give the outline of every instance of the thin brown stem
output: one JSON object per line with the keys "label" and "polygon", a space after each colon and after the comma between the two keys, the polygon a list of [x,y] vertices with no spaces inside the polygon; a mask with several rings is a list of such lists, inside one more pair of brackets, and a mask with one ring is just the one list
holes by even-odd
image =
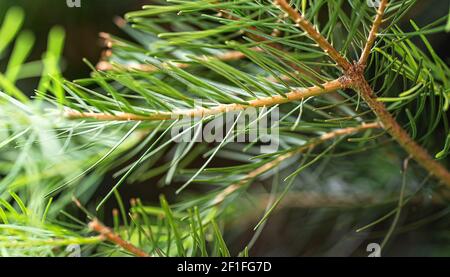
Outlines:
{"label": "thin brown stem", "polygon": [[379,29],[382,23],[384,14],[386,10],[388,4],[388,0],[381,0],[380,5],[378,8],[376,16],[371,29],[366,43],[360,58],[359,63],[360,65],[365,66],[369,57],[370,53],[375,42],[378,34]]}
{"label": "thin brown stem", "polygon": [[113,243],[121,247],[125,250],[139,257],[150,257],[150,255],[135,246],[129,242],[121,238],[118,234],[114,233],[111,229],[103,225],[98,219],[95,219],[89,223],[89,228],[94,231],[98,233],[103,237]]}
{"label": "thin brown stem", "polygon": [[388,133],[422,166],[435,176],[442,182],[450,187],[450,172],[439,163],[432,158],[424,148],[417,144],[392,116],[383,104],[378,102],[373,90],[368,83],[364,76],[364,67],[377,36],[378,31],[382,22],[384,14],[388,4],[388,0],[382,0],[378,9],[377,14],[372,27],[359,63],[351,64],[337,52],[325,38],[314,28],[312,24],[303,17],[301,13],[292,8],[285,0],[275,0],[274,2],[292,18],[297,24],[301,28],[311,36],[325,52],[329,54],[345,71],[347,78],[351,80],[354,85],[354,89],[359,92],[362,97],[379,119],[381,123]]}
{"label": "thin brown stem", "polygon": [[285,0],[274,0],[274,4],[289,15],[292,20],[296,23],[296,26],[300,28],[307,33],[309,37],[315,41],[319,47],[323,49],[325,53],[329,55],[331,59],[332,59],[345,71],[349,70],[353,66],[330,44],[326,38],[322,36],[318,30],[298,11],[290,6]]}
{"label": "thin brown stem", "polygon": [[281,163],[297,154],[304,152],[305,150],[313,148],[325,142],[333,139],[340,136],[351,135],[359,132],[365,130],[372,129],[381,128],[381,125],[377,122],[372,123],[364,124],[356,127],[352,127],[344,128],[332,131],[324,134],[317,139],[307,145],[301,146],[290,151],[284,154],[279,156],[275,159],[252,171],[245,176],[242,180],[235,184],[229,186],[223,191],[217,195],[213,202],[213,205],[217,205],[221,203],[227,196],[238,190],[245,185],[249,181],[254,179],[264,173],[276,167]]}
{"label": "thin brown stem", "polygon": [[383,103],[379,102],[368,82],[363,77],[356,83],[355,88],[360,94],[364,100],[378,117],[384,128],[417,162],[450,188],[450,174],[445,167],[431,157],[427,151],[413,140],[410,136],[391,115],[386,108]]}
{"label": "thin brown stem", "polygon": [[[97,70],[104,71],[108,71],[119,70],[124,69],[128,71],[132,71],[134,70],[146,72],[155,72],[160,70],[159,68],[154,66],[150,64],[137,64],[125,65],[113,64],[105,60],[101,60],[103,61],[98,62],[96,66]],[[234,61],[244,59],[246,56],[242,52],[238,51],[228,51],[221,54],[214,56],[202,56],[197,59],[201,61],[206,61],[213,58],[223,61]],[[188,68],[192,64],[184,63],[172,62],[171,65],[180,68]],[[253,47],[252,50],[260,52],[262,49],[258,47]]]}
{"label": "thin brown stem", "polygon": [[433,175],[446,185],[450,187],[450,172],[442,165],[431,157],[425,149],[414,141],[411,137],[400,125],[393,117],[386,108],[384,104],[378,101],[376,96],[373,90],[365,78],[363,73],[366,63],[376,39],[378,31],[383,20],[383,17],[388,4],[388,0],[382,0],[379,7],[365,47],[358,63],[347,74],[354,82],[355,86],[354,87],[360,94],[364,100],[378,117],[384,128],[420,165],[426,169]]}
{"label": "thin brown stem", "polygon": [[[124,43],[120,42],[122,41],[114,40],[110,34],[102,32],[98,35],[103,39],[105,46],[110,49],[103,51],[101,60],[96,65],[97,70],[104,71],[111,71],[125,69],[123,70],[132,71],[155,72],[161,69],[149,64],[135,64],[129,65],[113,64],[106,60],[112,55],[111,47],[116,44],[120,45]],[[212,57],[222,61],[235,61],[247,58],[241,51],[228,51]],[[281,45],[271,42],[267,38],[251,33],[246,33],[247,36],[259,42],[264,42],[268,46],[283,52],[287,54],[288,53]],[[296,64],[288,61],[289,66],[293,68],[296,72],[296,73],[305,75],[319,82],[318,78]],[[218,16],[223,16],[226,18],[233,20],[238,20],[240,19],[233,16],[224,10],[220,10]],[[122,28],[126,23],[126,21],[118,16],[115,20],[116,25]],[[190,67],[192,64],[182,63],[174,63],[171,64],[182,69]],[[252,47],[251,50],[262,53],[263,49],[259,47]],[[196,58],[199,60],[211,58],[203,56]],[[249,26],[249,29],[257,31],[257,28],[253,26]],[[275,54],[280,60],[285,58],[281,55]],[[275,29],[272,34],[274,36],[278,33]]]}
{"label": "thin brown stem", "polygon": [[241,111],[251,107],[257,108],[260,107],[267,107],[299,100],[332,92],[348,87],[351,84],[345,79],[340,78],[323,84],[320,86],[314,86],[309,88],[299,89],[288,93],[284,96],[278,95],[248,101],[248,105],[238,104],[225,104],[210,108],[199,108],[169,112],[161,112],[149,115],[139,115],[127,113],[118,113],[114,114],[102,113],[85,113],[73,110],[68,110],[65,114],[67,118],[74,119],[84,119],[88,118],[107,121],[133,121],[172,120],[180,118],[194,118],[198,117],[202,118],[208,116],[234,111]]}

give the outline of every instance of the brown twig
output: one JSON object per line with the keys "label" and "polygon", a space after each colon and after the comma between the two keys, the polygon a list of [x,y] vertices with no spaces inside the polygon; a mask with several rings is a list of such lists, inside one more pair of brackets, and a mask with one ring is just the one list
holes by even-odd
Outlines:
{"label": "brown twig", "polygon": [[383,20],[383,17],[388,4],[388,0],[381,0],[380,5],[377,11],[377,14],[374,21],[368,37],[367,39],[367,43],[366,43],[361,55],[359,62],[360,65],[365,66],[369,57],[371,51],[376,39],[378,32],[379,29]]}
{"label": "brown twig", "polygon": [[388,111],[383,103],[379,102],[372,89],[365,79],[361,79],[356,82],[355,89],[359,92],[363,99],[377,116],[385,129],[399,144],[408,153],[423,167],[445,184],[450,188],[450,173],[444,166],[431,157],[425,149],[414,141],[411,137],[399,124]]}
{"label": "brown twig", "polygon": [[113,243],[121,247],[125,250],[139,257],[151,257],[147,253],[140,249],[135,246],[129,242],[121,238],[118,234],[114,233],[111,229],[103,225],[99,220],[95,218],[94,220],[89,223],[89,228],[94,231],[98,233],[103,237]]}
{"label": "brown twig", "polygon": [[426,150],[414,141],[411,137],[399,124],[388,111],[383,103],[379,102],[373,90],[363,75],[363,71],[372,47],[375,42],[378,31],[383,19],[383,16],[388,4],[388,0],[382,0],[378,9],[376,17],[372,27],[365,47],[358,64],[354,66],[355,72],[351,72],[348,74],[355,74],[355,76],[350,78],[354,81],[355,88],[360,94],[364,100],[378,117],[382,123],[385,129],[418,163],[445,184],[450,187],[450,172],[441,164],[432,158]]}
{"label": "brown twig", "polygon": [[379,28],[382,22],[384,13],[388,4],[388,0],[382,0],[370,33],[363,53],[360,60],[362,62],[352,64],[340,55],[338,51],[331,46],[326,39],[317,32],[310,22],[305,19],[300,13],[294,9],[284,0],[275,0],[274,2],[283,10],[289,14],[305,32],[309,34],[311,38],[315,40],[321,48],[333,58],[345,71],[345,75],[352,83],[354,88],[361,96],[378,118],[383,127],[399,144],[408,153],[423,167],[445,184],[450,187],[450,172],[443,166],[431,157],[425,149],[415,142],[393,117],[386,108],[383,103],[379,102],[373,91],[364,76],[365,63],[369,55],[376,38]]}
{"label": "brown twig", "polygon": [[325,142],[340,136],[350,135],[365,130],[372,129],[381,128],[381,125],[377,122],[373,123],[363,124],[356,127],[351,127],[335,130],[324,134],[314,141],[306,145],[296,148],[291,151],[279,156],[275,159],[252,171],[245,176],[242,180],[235,184],[229,186],[223,191],[215,197],[213,201],[213,205],[217,205],[221,203],[226,197],[239,189],[244,186],[247,182],[272,169],[279,165],[282,162],[292,157],[297,154],[301,153],[308,149],[315,147]]}
{"label": "brown twig", "polygon": [[[128,71],[132,71],[134,70],[146,72],[155,72],[160,70],[159,68],[154,66],[150,64],[138,64],[140,63],[135,64],[125,65],[120,64],[115,65],[105,60],[101,60],[103,61],[98,62],[96,66],[97,70],[104,71],[112,71],[118,69],[124,69]],[[214,58],[223,61],[233,61],[240,60],[246,57],[242,52],[238,51],[227,51],[215,56],[202,56],[198,57],[198,60],[203,61],[207,61]],[[173,62],[170,64],[181,69],[191,66],[191,64],[183,63]],[[261,48],[257,47],[253,47],[251,50],[261,52]]]}
{"label": "brown twig", "polygon": [[296,26],[300,28],[308,34],[310,38],[314,40],[318,45],[319,47],[323,49],[325,53],[329,55],[331,59],[332,59],[345,71],[349,70],[352,66],[328,41],[325,37],[323,37],[317,29],[298,11],[293,8],[284,0],[274,0],[274,4],[289,15],[292,20],[296,23]]}
{"label": "brown twig", "polygon": [[71,119],[84,119],[88,118],[107,121],[131,121],[172,120],[185,117],[191,118],[200,117],[204,117],[234,111],[241,111],[251,107],[257,108],[260,107],[267,107],[299,100],[332,92],[345,88],[351,85],[349,82],[341,78],[323,84],[320,86],[315,86],[308,88],[296,90],[286,94],[285,96],[277,95],[248,101],[248,105],[238,104],[225,104],[210,108],[199,108],[169,112],[161,112],[149,115],[139,115],[127,113],[107,114],[109,113],[85,113],[73,110],[66,111],[65,116]]}

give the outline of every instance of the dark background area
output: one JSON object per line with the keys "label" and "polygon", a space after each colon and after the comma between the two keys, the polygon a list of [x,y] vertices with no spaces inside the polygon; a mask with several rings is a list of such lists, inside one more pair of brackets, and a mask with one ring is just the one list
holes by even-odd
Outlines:
{"label": "dark background area", "polygon": [[48,33],[52,26],[58,25],[63,27],[66,31],[66,42],[64,52],[64,74],[66,78],[71,79],[86,77],[89,73],[88,67],[83,63],[82,58],[86,58],[95,63],[100,56],[101,50],[101,44],[97,34],[100,32],[108,32],[117,34],[121,34],[120,30],[114,25],[113,20],[114,16],[123,16],[126,12],[140,9],[142,5],[150,3],[145,0],[81,0],[82,7],[78,8],[69,8],[66,3],[66,0],[0,0],[0,19],[8,8],[12,6],[20,6],[25,10],[26,20],[24,28],[33,31],[37,38],[32,58],[37,60],[46,48],[47,38]]}

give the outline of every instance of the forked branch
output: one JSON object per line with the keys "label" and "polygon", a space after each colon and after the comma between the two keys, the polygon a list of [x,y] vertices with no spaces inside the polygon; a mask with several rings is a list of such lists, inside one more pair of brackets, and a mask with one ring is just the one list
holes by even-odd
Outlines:
{"label": "forked branch", "polygon": [[333,48],[329,42],[322,36],[316,30],[311,23],[304,18],[302,14],[294,9],[284,0],[274,0],[275,4],[288,13],[291,18],[295,20],[299,27],[309,34],[309,36],[317,42],[319,46],[335,60],[345,71],[345,76],[352,81],[353,87],[361,96],[378,118],[386,131],[398,142],[401,147],[417,161],[420,165],[426,169],[433,175],[437,177],[441,182],[450,187],[450,172],[442,165],[431,157],[425,149],[414,141],[411,137],[400,125],[381,102],[378,101],[376,95],[364,76],[364,68],[376,39],[378,31],[383,20],[383,17],[388,4],[388,0],[381,0],[379,8],[368,38],[359,62],[352,64],[342,57],[337,50]]}
{"label": "forked branch", "polygon": [[450,188],[450,173],[446,168],[432,158],[425,149],[415,142],[388,111],[383,103],[379,102],[376,96],[364,76],[364,69],[374,44],[388,4],[388,0],[381,0],[375,19],[359,61],[352,63],[342,56],[320,32],[298,11],[292,7],[284,0],[274,0],[274,4],[287,14],[308,36],[316,42],[321,49],[343,69],[345,75],[339,79],[317,86],[288,93],[287,97],[279,96],[268,97],[249,101],[248,105],[234,104],[225,104],[210,108],[202,108],[169,112],[158,113],[145,116],[123,113],[116,114],[92,113],[83,113],[71,110],[65,114],[70,118],[89,118],[101,120],[168,120],[183,117],[203,117],[231,111],[237,111],[252,107],[272,106],[323,94],[345,88],[350,86],[356,90],[376,115],[384,129],[421,165]]}

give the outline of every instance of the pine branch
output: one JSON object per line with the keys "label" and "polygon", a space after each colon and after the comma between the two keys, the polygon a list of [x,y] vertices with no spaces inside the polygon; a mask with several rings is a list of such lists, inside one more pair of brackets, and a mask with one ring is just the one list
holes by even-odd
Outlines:
{"label": "pine branch", "polygon": [[[98,35],[104,40],[104,45],[109,49],[103,51],[101,60],[96,64],[96,69],[100,71],[111,71],[115,70],[120,72],[122,70],[131,71],[135,70],[145,72],[156,72],[160,71],[160,68],[149,64],[134,64],[130,65],[112,64],[106,60],[113,54],[111,48],[115,45],[123,45],[123,43],[114,39],[109,33],[102,32]],[[207,56],[197,57],[196,60],[206,60],[210,58],[215,58],[221,61],[237,61],[246,58],[246,55],[239,51],[229,51],[213,56]],[[267,46],[276,49],[283,53],[290,54],[282,45],[272,42],[268,38],[255,34],[246,32],[246,35],[255,41],[262,42]],[[300,66],[292,62],[288,62],[288,65],[294,69],[298,74],[302,74],[319,82],[320,80]],[[217,15],[217,16],[226,18],[231,20],[238,21],[238,18],[230,14],[225,10],[221,9]],[[171,64],[176,67],[183,69],[190,67],[192,64],[173,62]],[[115,19],[116,25],[122,28],[126,25],[126,21],[119,17]],[[247,49],[256,52],[262,52],[265,50],[260,47],[254,47]],[[280,31],[276,29],[272,31],[271,37],[279,35]],[[278,54],[273,54],[278,58],[283,59],[282,55]],[[257,31],[257,28],[250,26],[249,30]],[[278,22],[281,23],[283,19],[279,18]],[[288,80],[289,77],[281,76]],[[276,83],[278,80],[274,80]]]}
{"label": "pine branch", "polygon": [[[255,180],[262,180],[272,175],[278,167],[289,170],[298,167],[290,177],[307,168],[304,181],[343,177],[342,187],[353,189],[345,180],[364,180],[373,184],[368,193],[338,195],[317,193],[320,189],[314,186],[311,192],[299,193],[289,190],[297,179],[291,178],[273,209],[283,200],[288,207],[360,207],[377,199],[390,202],[385,196],[392,184],[379,183],[381,175],[397,174],[395,167],[378,166],[386,159],[379,150],[388,133],[412,157],[430,173],[418,186],[422,173],[409,172],[407,180],[420,189],[425,187],[431,175],[449,186],[449,172],[418,143],[445,148],[435,156],[444,159],[450,150],[450,134],[444,147],[438,127],[448,132],[446,119],[449,97],[449,68],[434,51],[425,36],[442,30],[443,18],[421,28],[412,23],[415,32],[405,33],[395,24],[415,2],[407,0],[389,5],[387,0],[382,0],[373,22],[363,0],[348,2],[354,8],[360,8],[349,15],[342,1],[309,1],[310,11],[301,13],[287,3],[308,3],[288,0],[271,1],[225,1],[195,0],[153,5],[116,22],[135,42],[131,42],[102,33],[107,49],[97,68],[91,77],[72,82],[53,79],[54,74],[44,75],[40,95],[56,106],[67,105],[67,117],[94,120],[66,121],[30,106],[14,89],[6,89],[28,76],[29,66],[26,62],[32,42],[18,38],[12,57],[0,84],[11,96],[0,93],[4,132],[0,132],[0,149],[5,153],[0,160],[0,190],[14,190],[0,200],[0,221],[5,223],[0,233],[0,255],[65,255],[53,246],[97,244],[107,240],[117,245],[113,250],[148,257],[155,251],[161,256],[229,255],[217,224],[228,220],[221,204]],[[72,194],[94,201],[89,195],[107,174],[117,168],[114,177],[122,176],[115,187],[126,182],[153,182],[154,177],[167,184],[186,179],[213,187],[229,185],[202,195],[187,195],[171,208],[164,199],[162,207],[144,206],[132,200],[129,214],[118,196],[121,220],[117,211],[113,213],[114,229],[106,227],[95,218],[88,226],[100,235],[85,238],[84,224],[64,211]],[[160,122],[146,122],[131,128],[127,121],[175,120],[181,117],[205,117],[255,107],[269,107],[284,104],[279,110],[280,119],[274,137],[285,150],[262,155],[258,144],[227,141],[222,144],[189,142],[176,143],[174,137],[167,138],[171,127]],[[448,186],[434,190],[432,200],[411,195],[410,200],[424,208],[428,202],[445,204]],[[395,13],[391,27],[383,31],[383,43],[374,47],[385,14]],[[77,180],[54,199],[47,200],[44,195],[68,179]],[[280,188],[274,185],[270,197],[256,198],[267,212]],[[60,55],[61,34],[49,44],[48,58]],[[140,249],[119,236],[115,228],[129,232],[138,240]],[[363,49],[358,62],[344,58],[362,41]],[[305,18],[320,19],[327,11],[331,19],[319,29]],[[58,72],[54,58],[44,63],[47,73]],[[382,129],[387,131],[367,131],[344,144],[342,138],[365,130]],[[411,40],[420,37],[430,54],[424,52]],[[406,114],[409,122],[403,127],[394,116]],[[236,134],[250,132],[255,125],[246,123]],[[209,163],[215,157],[228,160],[217,167]],[[13,41],[1,33],[1,49]],[[327,37],[342,41],[338,51]],[[370,76],[363,73],[371,55]],[[204,106],[194,106],[197,98],[206,100]],[[100,246],[93,255],[108,254]],[[290,17],[299,28],[283,22]],[[336,73],[341,67],[343,76],[333,81]],[[395,214],[395,210],[375,222],[379,222]],[[329,158],[334,161],[333,167],[325,167]],[[360,95],[369,108],[359,105]],[[362,30],[370,30],[366,41]],[[239,203],[233,202],[238,211],[243,210]],[[324,161],[321,165],[310,167],[316,161]],[[357,191],[367,190],[366,186],[358,186]],[[199,168],[198,161],[209,159]],[[223,18],[212,13],[221,10]],[[29,183],[38,188],[30,191]],[[9,19],[18,22],[17,15]],[[376,90],[383,94],[377,99]],[[327,172],[317,175],[324,167]],[[268,211],[261,222],[270,215]]]}
{"label": "pine branch", "polygon": [[202,118],[213,115],[234,111],[241,111],[251,107],[257,108],[260,107],[268,107],[276,105],[304,99],[310,97],[317,96],[333,92],[337,90],[346,88],[350,86],[350,83],[344,78],[341,78],[325,83],[320,86],[315,86],[308,88],[296,90],[286,94],[285,96],[278,95],[248,101],[248,105],[238,104],[225,104],[210,108],[199,108],[169,112],[161,112],[146,116],[127,113],[108,114],[106,113],[86,113],[73,110],[69,110],[65,112],[65,116],[70,119],[92,119],[108,121],[130,121],[134,120],[139,121],[168,120],[172,120],[184,117],[188,117],[193,118],[198,117]]}
{"label": "pine branch", "polygon": [[363,69],[370,53],[372,47],[376,39],[377,33],[381,23],[382,23],[384,12],[388,4],[388,0],[382,0],[379,8],[365,47],[359,63],[355,68],[357,72],[350,72],[350,75],[356,73],[356,75],[350,78],[355,81],[355,88],[360,93],[364,100],[378,117],[384,128],[415,160],[432,174],[439,179],[446,185],[450,187],[450,172],[442,165],[431,157],[426,150],[414,141],[411,137],[399,124],[392,116],[382,102],[378,102],[373,90],[368,83],[363,74]]}
{"label": "pine branch", "polygon": [[98,219],[95,219],[89,223],[89,228],[98,233],[106,239],[115,244],[121,247],[125,250],[139,257],[150,257],[147,253],[127,241],[122,239],[119,235],[115,233],[109,228],[103,225]]}
{"label": "pine branch", "polygon": [[310,38],[314,40],[318,45],[319,47],[323,49],[325,53],[329,55],[344,71],[348,71],[352,66],[328,41],[325,37],[323,37],[317,29],[298,11],[293,8],[284,0],[274,0],[274,4],[282,10],[287,13],[296,24],[296,26],[300,28],[308,34]]}
{"label": "pine branch", "polygon": [[388,1],[383,0],[378,10],[365,47],[359,63],[352,64],[339,53],[316,29],[302,14],[293,8],[284,0],[275,0],[274,4],[289,15],[295,22],[297,26],[306,32],[318,45],[327,54],[343,69],[345,73],[344,77],[323,85],[324,89],[316,86],[302,91],[293,91],[287,94],[288,97],[276,96],[258,99],[249,101],[249,105],[233,104],[225,104],[210,108],[199,108],[195,109],[170,112],[162,112],[149,115],[138,115],[127,113],[108,114],[104,113],[84,113],[76,111],[69,111],[65,114],[70,118],[90,118],[100,120],[164,120],[175,119],[183,116],[194,117],[200,117],[218,114],[230,111],[242,110],[248,107],[257,107],[268,106],[285,103],[306,98],[310,96],[314,96],[350,86],[351,85],[362,97],[379,119],[381,124],[393,138],[397,140],[400,145],[425,168],[432,174],[439,178],[446,185],[450,186],[450,173],[430,156],[427,151],[417,144],[392,116],[383,104],[378,101],[371,88],[364,76],[364,67],[374,43],[388,3]]}
{"label": "pine branch", "polygon": [[444,167],[433,159],[424,148],[417,144],[392,116],[383,104],[378,101],[371,88],[364,76],[364,69],[366,61],[376,38],[377,33],[383,18],[384,12],[388,4],[387,0],[382,1],[379,8],[363,53],[361,56],[361,63],[356,63],[352,65],[344,58],[331,45],[313,26],[309,21],[304,18],[302,14],[294,9],[284,0],[275,0],[275,4],[279,5],[282,10],[289,14],[299,27],[309,34],[311,38],[315,40],[322,49],[345,70],[345,74],[349,79],[353,81],[354,87],[377,116],[385,129],[416,161],[445,184],[450,187],[450,172]]}
{"label": "pine branch", "polygon": [[380,5],[377,11],[377,14],[374,21],[368,37],[364,48],[360,58],[359,63],[360,65],[365,67],[371,51],[374,44],[375,43],[379,28],[382,23],[384,14],[388,4],[388,0],[381,0]]}

